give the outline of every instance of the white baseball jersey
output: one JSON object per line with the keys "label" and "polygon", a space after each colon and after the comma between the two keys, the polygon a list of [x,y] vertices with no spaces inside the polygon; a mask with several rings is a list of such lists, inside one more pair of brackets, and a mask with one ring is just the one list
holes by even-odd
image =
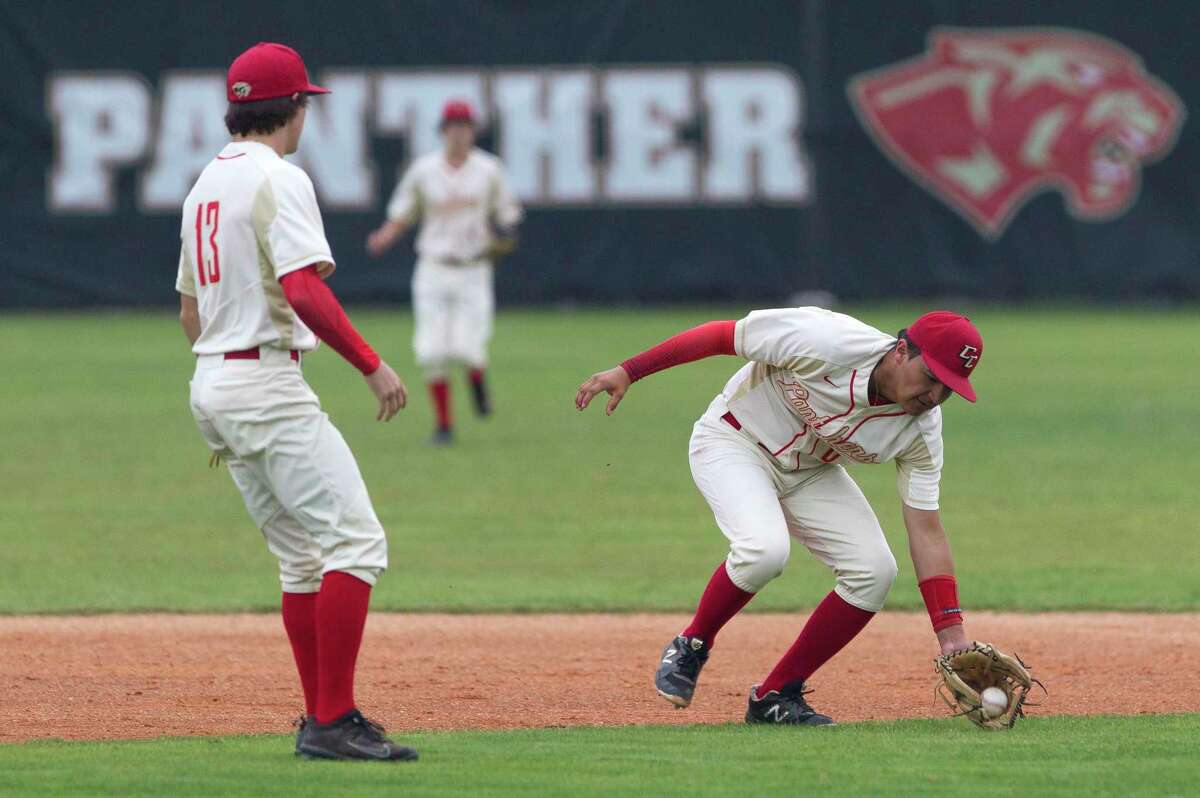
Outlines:
{"label": "white baseball jersey", "polygon": [[181,235],[182,244],[176,286],[178,292],[197,298],[202,332],[192,348],[197,355],[218,354],[261,346],[308,351],[316,347],[317,339],[295,314],[285,297],[278,278],[315,263],[333,262],[311,180],[302,169],[284,160],[270,147],[259,142],[239,141],[229,143],[204,169],[184,202]]}
{"label": "white baseball jersey", "polygon": [[908,416],[898,404],[872,406],[868,400],[868,383],[873,367],[897,340],[851,317],[815,307],[756,311],[736,323],[735,351],[750,362],[732,377],[721,392],[725,407],[785,472],[836,462],[879,463],[896,460],[899,492],[904,503],[916,509],[937,510],[942,459],[941,411],[939,406],[917,416]]}
{"label": "white baseball jersey", "polygon": [[416,241],[416,250],[421,257],[439,261],[470,262],[479,260],[493,240],[488,220],[494,218],[502,226],[512,226],[522,219],[522,208],[509,187],[499,159],[477,148],[472,150],[462,165],[456,168],[450,165],[442,151],[427,154],[415,160],[403,177],[388,204],[387,215],[390,220],[421,221],[421,229]]}

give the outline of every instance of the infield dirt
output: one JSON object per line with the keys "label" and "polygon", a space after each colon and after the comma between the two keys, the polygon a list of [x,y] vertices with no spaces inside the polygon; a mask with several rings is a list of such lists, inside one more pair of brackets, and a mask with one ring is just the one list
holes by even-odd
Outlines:
{"label": "infield dirt", "polygon": [[[655,694],[650,681],[662,647],[686,622],[686,616],[649,614],[525,615],[372,614],[360,660],[359,706],[394,732],[410,729],[486,729],[596,725],[729,722],[741,719],[748,685],[761,679],[794,638],[805,618],[795,614],[747,614],[735,619],[720,636],[691,709],[677,712]],[[39,738],[118,739],[179,735],[284,732],[303,705],[280,619],[274,615],[166,615],[26,616],[0,618],[0,743]],[[1072,613],[1017,614],[976,612],[967,617],[969,634],[1020,654],[1045,683],[1049,694],[1032,696],[1030,714],[1140,714],[1200,711],[1200,699],[1190,665],[1200,658],[1200,614]],[[841,721],[944,716],[949,712],[934,696],[934,642],[925,614],[885,612],[811,680],[813,706]]]}

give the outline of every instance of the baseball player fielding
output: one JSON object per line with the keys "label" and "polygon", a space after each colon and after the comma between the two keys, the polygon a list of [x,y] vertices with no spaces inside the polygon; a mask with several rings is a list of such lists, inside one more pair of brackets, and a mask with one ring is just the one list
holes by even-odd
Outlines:
{"label": "baseball player fielding", "polygon": [[387,207],[387,220],[368,237],[367,250],[376,258],[386,253],[417,220],[422,224],[416,240],[418,259],[411,281],[415,328],[413,344],[417,361],[423,370],[437,416],[432,443],[446,446],[454,441],[449,375],[454,366],[466,367],[476,414],[488,417],[492,408],[486,377],[488,346],[492,333],[494,310],[494,260],[515,246],[515,231],[523,212],[498,158],[476,147],[476,116],[469,103],[451,100],[445,106],[440,120],[445,149],[418,157],[404,174]]}
{"label": "baseball player fielding", "polygon": [[977,397],[969,381],[982,355],[982,336],[967,318],[944,310],[927,313],[892,337],[854,318],[818,308],[759,310],[740,320],[713,321],[676,336],[582,383],[574,404],[582,412],[599,393],[608,393],[606,413],[614,412],[633,383],[663,369],[715,355],[735,355],[749,361],[733,375],[693,427],[689,455],[693,477],[729,544],[729,554],[712,575],[690,624],[666,645],[653,681],[658,694],[678,708],[688,707],[721,628],[785,568],[794,538],[835,573],[835,585],[810,616],[794,643],[762,681],[750,687],[745,718],[749,724],[829,725],[833,719],[814,710],[806,698],[811,675],[855,637],[881,608],[897,574],[897,565],[873,510],[842,464],[894,462],[911,557],[942,654],[967,647],[950,548],[939,514],[939,481],[943,463],[941,405],[953,392],[973,403]]}
{"label": "baseball player fielding", "polygon": [[357,368],[378,401],[378,419],[389,420],[407,403],[404,383],[358,334],[324,280],[335,268],[311,181],[301,169],[282,158],[299,147],[309,96],[328,92],[310,83],[302,58],[286,45],[261,43],[235,59],[228,72],[226,125],[234,139],[206,166],[184,202],[177,283],[183,329],[197,358],[189,404],[202,436],[216,458],[223,458],[250,514],[279,563],[283,623],[293,651],[306,704],[295,752],[306,757],[359,760],[413,760],[417,753],[386,738],[381,728],[362,715],[354,701],[355,668],[372,588],[387,565],[387,541],[351,451],[301,374],[302,361],[321,339]]}

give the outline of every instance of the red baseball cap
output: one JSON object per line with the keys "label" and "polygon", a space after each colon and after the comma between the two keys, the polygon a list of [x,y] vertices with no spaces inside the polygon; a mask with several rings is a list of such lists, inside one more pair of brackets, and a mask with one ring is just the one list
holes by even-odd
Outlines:
{"label": "red baseball cap", "polygon": [[980,333],[967,317],[947,311],[933,311],[922,316],[907,328],[908,337],[920,348],[926,364],[937,378],[954,392],[971,402],[976,402],[976,393],[968,379],[981,358],[983,345]]}
{"label": "red baseball cap", "polygon": [[444,126],[449,123],[458,122],[465,122],[474,124],[476,120],[472,106],[468,102],[461,100],[450,100],[444,105],[441,118],[441,125]]}
{"label": "red baseball cap", "polygon": [[289,96],[297,93],[312,94],[327,94],[329,90],[310,83],[304,62],[295,50],[282,44],[261,42],[244,52],[234,60],[227,73],[227,100],[232,103],[249,102]]}

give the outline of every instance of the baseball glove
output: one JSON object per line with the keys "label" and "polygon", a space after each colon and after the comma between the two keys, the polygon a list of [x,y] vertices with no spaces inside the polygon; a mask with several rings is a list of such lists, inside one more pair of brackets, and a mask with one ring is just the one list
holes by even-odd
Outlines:
{"label": "baseball glove", "polygon": [[[1045,689],[1041,682],[1032,677],[1026,665],[1016,656],[1001,652],[991,645],[976,641],[968,648],[941,655],[935,662],[936,669],[942,680],[934,690],[957,715],[964,715],[982,729],[1011,729],[1018,718],[1024,717],[1023,709],[1028,692],[1034,683]],[[1008,700],[1006,709],[997,716],[987,717],[982,706],[981,692],[990,687],[996,687],[1004,692]]]}
{"label": "baseball glove", "polygon": [[514,251],[518,241],[515,227],[507,227],[494,223],[491,226],[492,239],[483,256],[491,260],[498,260]]}

